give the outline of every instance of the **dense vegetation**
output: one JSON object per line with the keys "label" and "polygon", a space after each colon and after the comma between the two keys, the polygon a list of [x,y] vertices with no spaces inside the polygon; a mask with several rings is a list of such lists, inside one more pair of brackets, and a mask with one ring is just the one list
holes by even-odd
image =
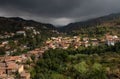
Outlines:
{"label": "dense vegetation", "polygon": [[120,66],[120,59],[119,61],[120,55],[120,43],[119,43],[114,46],[105,46],[107,45],[96,47],[90,47],[86,48],[82,47],[78,49],[74,50],[70,49],[66,50],[58,49],[54,49],[56,50],[51,49],[45,52],[42,58],[37,61],[34,66],[30,70],[32,79],[115,79],[120,78],[120,74],[119,70]]}

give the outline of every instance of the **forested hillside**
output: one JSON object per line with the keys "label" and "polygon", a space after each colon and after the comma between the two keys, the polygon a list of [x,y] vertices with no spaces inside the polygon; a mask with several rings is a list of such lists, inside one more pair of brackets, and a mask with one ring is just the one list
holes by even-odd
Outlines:
{"label": "forested hillside", "polygon": [[100,17],[95,19],[91,19],[86,21],[73,23],[70,24],[59,29],[62,31],[70,35],[77,35],[92,36],[98,36],[96,35],[101,36],[107,33],[111,34],[115,34],[119,36],[120,36],[120,30],[119,32],[120,26],[120,15],[119,13],[117,14],[113,14],[106,16]]}
{"label": "forested hillside", "polygon": [[30,69],[32,79],[39,79],[37,78],[46,79],[119,79],[120,77],[120,59],[119,61],[120,55],[120,43],[119,43],[114,46],[107,46],[105,45],[97,47],[81,48],[74,50],[69,50],[71,49],[66,50],[58,49],[52,50],[52,49],[47,51],[43,54],[43,58],[39,59],[36,63],[34,63],[34,59],[33,60],[31,63],[32,65],[32,63],[36,64]]}
{"label": "forested hillside", "polygon": [[[55,33],[52,32],[57,31],[56,30],[56,27],[52,26],[54,25],[49,24],[41,23],[31,20],[25,20],[21,18],[17,17],[7,18],[3,17],[0,17],[0,33],[2,34],[3,33],[4,35],[4,32],[9,32],[7,33],[12,32],[13,32],[13,33],[17,31],[25,29],[23,28],[26,27],[34,27],[41,32],[41,36],[43,34],[47,36],[49,36],[55,34]],[[53,33],[54,34],[50,34],[52,33]]]}

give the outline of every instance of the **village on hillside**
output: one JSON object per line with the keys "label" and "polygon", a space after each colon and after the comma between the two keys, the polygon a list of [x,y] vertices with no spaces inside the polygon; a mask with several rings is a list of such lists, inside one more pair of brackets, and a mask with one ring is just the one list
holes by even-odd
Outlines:
{"label": "village on hillside", "polygon": [[[48,50],[51,49],[57,49],[57,48],[66,50],[67,49],[71,48],[76,49],[81,47],[98,46],[104,44],[108,45],[109,46],[113,46],[118,42],[120,42],[120,38],[116,35],[112,35],[106,34],[103,39],[94,38],[84,37],[81,38],[80,36],[66,37],[61,36],[48,38],[43,44],[43,46],[39,48],[37,48],[27,51],[27,53],[16,56],[10,55],[13,54],[16,52],[18,52],[17,49],[12,49],[11,51],[11,48],[9,44],[10,44],[10,42],[9,40],[5,40],[4,42],[4,40],[0,43],[0,47],[4,47],[5,49],[5,54],[4,56],[0,56],[0,79],[15,79],[16,77],[16,76],[22,79],[30,79],[30,74],[28,69],[32,66],[25,63],[27,62],[28,63],[33,60],[32,59],[31,56],[35,56],[35,60],[36,60],[42,57],[43,53]],[[0,39],[8,39],[18,35],[23,35],[21,36],[26,37],[26,31],[32,30],[32,34],[31,38],[34,38],[36,34],[37,35],[38,35],[41,33],[37,31],[33,28],[35,27],[24,27],[24,30],[16,31],[16,33],[5,33],[2,35],[0,35]],[[21,50],[26,50],[30,48],[31,47],[29,47],[25,44],[18,46]],[[12,42],[16,44],[19,43],[17,40],[15,40]]]}
{"label": "village on hillside", "polygon": [[[105,35],[103,39],[91,38],[85,37],[81,38],[80,36],[68,37],[62,37],[62,36],[47,38],[49,39],[44,42],[44,46],[39,48],[36,48],[27,52],[27,53],[17,56],[11,56],[10,53],[15,52],[16,52],[16,49],[14,49],[11,51],[7,50],[10,48],[8,44],[9,44],[9,40],[7,41],[5,41],[1,42],[0,47],[2,47],[6,46],[6,50],[5,55],[0,57],[0,79],[16,79],[16,76],[19,76],[20,78],[21,79],[30,79],[30,74],[28,69],[32,66],[25,63],[29,61],[28,60],[32,61],[31,56],[33,56],[34,55],[36,60],[41,57],[42,57],[42,55],[46,50],[53,49],[57,49],[57,48],[61,49],[65,49],[72,48],[76,49],[80,47],[81,47],[98,46],[104,44],[108,45],[109,46],[113,46],[118,42],[120,42],[120,38],[116,35]],[[25,37],[26,35],[25,31],[17,31],[16,34],[15,33],[7,34],[7,32],[5,36],[0,35],[0,38],[9,38],[13,36],[17,34],[23,34]],[[38,32],[31,27],[32,28],[27,27],[24,29],[30,30],[28,29],[33,29],[33,32],[35,35],[38,34],[40,33]],[[23,45],[19,47],[21,48],[19,49],[25,50],[23,49],[28,49],[27,45]],[[14,42],[17,43],[16,39]]]}

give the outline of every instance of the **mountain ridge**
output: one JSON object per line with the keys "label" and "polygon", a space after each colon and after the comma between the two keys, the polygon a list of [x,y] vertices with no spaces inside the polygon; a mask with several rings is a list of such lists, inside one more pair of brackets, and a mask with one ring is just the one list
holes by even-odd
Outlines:
{"label": "mountain ridge", "polygon": [[6,17],[8,18],[4,17],[0,17],[0,29],[14,26],[18,27],[19,26],[23,27],[26,26],[24,27],[28,26],[32,27],[43,28],[41,29],[46,28],[53,30],[56,30],[56,27],[54,25],[46,23],[37,22],[33,20],[26,20],[22,18],[18,17],[8,17],[10,18]]}
{"label": "mountain ridge", "polygon": [[[91,19],[84,21],[79,22],[71,23],[65,26],[60,28],[59,30],[65,33],[72,35],[76,35],[83,34],[83,31],[81,34],[80,30],[81,31],[85,30],[87,32],[87,30],[90,32],[94,31],[95,30],[98,31],[97,30],[96,28],[100,28],[100,29],[102,28],[97,26],[103,26],[105,28],[109,28],[109,27],[113,28],[114,27],[113,31],[115,31],[115,29],[119,30],[120,28],[117,27],[116,29],[114,26],[119,26],[120,24],[120,13],[115,13],[117,14],[112,14],[105,16],[100,17],[92,19]],[[94,29],[94,30],[89,30],[91,29]],[[87,34],[89,33],[85,33]]]}
{"label": "mountain ridge", "polygon": [[[43,23],[32,20],[28,20],[18,17],[0,17],[0,30],[4,31],[2,30],[6,31],[7,30],[5,29],[10,30],[9,28],[13,27],[12,28],[20,27],[19,28],[26,26],[24,27],[29,26],[31,27],[32,26],[37,28],[41,30],[42,32],[42,30],[46,30],[46,32],[48,32],[47,30],[53,30],[65,33],[72,35],[78,35],[83,33],[79,32],[80,31],[84,29],[87,29],[89,30],[91,28],[96,28],[98,26],[106,26],[104,27],[111,26],[115,26],[120,25],[120,13],[113,13],[115,14],[111,14],[104,16],[103,16],[96,18],[91,19],[84,21],[77,22],[71,23],[65,26],[59,27],[55,27],[54,25],[47,23]],[[11,29],[11,31],[13,30],[15,29]],[[92,31],[91,29],[90,33]],[[73,34],[76,33],[78,34]],[[17,30],[19,30],[18,28]],[[86,30],[84,30],[86,31],[88,30]]]}

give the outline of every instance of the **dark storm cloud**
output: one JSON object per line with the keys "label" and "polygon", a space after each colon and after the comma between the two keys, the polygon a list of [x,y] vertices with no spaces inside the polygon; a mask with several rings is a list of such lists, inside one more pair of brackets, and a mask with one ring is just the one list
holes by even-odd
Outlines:
{"label": "dark storm cloud", "polygon": [[63,25],[71,22],[85,20],[91,18],[100,16],[112,13],[119,12],[120,12],[120,0],[0,0],[0,16],[19,16],[24,18],[38,20],[38,21],[51,23],[57,25]]}
{"label": "dark storm cloud", "polygon": [[82,0],[81,1],[79,0],[74,0],[76,1],[72,0],[4,0],[0,2],[1,3],[0,6],[3,7],[15,9],[18,9],[24,12],[27,12],[32,13],[38,15],[49,17],[49,16],[56,17],[60,17],[65,14],[69,12],[75,8],[78,7]]}

